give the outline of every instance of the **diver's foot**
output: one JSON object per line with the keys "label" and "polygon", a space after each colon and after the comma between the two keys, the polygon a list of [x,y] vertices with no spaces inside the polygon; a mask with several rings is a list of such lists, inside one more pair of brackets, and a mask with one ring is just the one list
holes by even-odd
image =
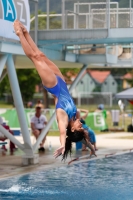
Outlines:
{"label": "diver's foot", "polygon": [[19,21],[17,20],[15,20],[13,24],[16,35],[20,36],[19,35],[22,33],[22,30],[19,24]]}
{"label": "diver's foot", "polygon": [[83,147],[82,151],[88,151],[88,149],[84,148]]}
{"label": "diver's foot", "polygon": [[23,33],[26,33],[27,31],[27,30],[23,24],[19,21],[19,24],[21,28]]}

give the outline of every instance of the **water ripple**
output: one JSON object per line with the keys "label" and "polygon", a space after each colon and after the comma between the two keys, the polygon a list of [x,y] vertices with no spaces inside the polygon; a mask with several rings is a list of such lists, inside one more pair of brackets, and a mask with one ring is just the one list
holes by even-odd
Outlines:
{"label": "water ripple", "polygon": [[131,153],[129,154],[119,155],[119,156],[101,159],[96,160],[77,164],[58,168],[51,169],[47,171],[41,171],[34,173],[18,177],[16,177],[0,181],[0,199],[4,200],[9,199],[25,200],[29,200],[38,199],[45,197],[45,200],[54,200],[58,199],[65,200],[74,200],[74,199],[78,200],[82,198],[84,200],[92,199],[95,200],[132,200],[133,198],[133,162],[133,154]]}

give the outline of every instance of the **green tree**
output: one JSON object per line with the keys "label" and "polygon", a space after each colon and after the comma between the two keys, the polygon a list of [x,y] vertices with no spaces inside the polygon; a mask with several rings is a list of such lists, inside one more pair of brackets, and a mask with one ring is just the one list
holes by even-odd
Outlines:
{"label": "green tree", "polygon": [[65,74],[69,71],[73,73],[73,74],[77,74],[80,70],[79,68],[60,68],[61,73],[64,75],[67,75]]}
{"label": "green tree", "polygon": [[[41,83],[41,82],[40,78],[35,69],[17,69],[16,72],[17,72],[18,80],[23,101],[24,104],[28,101],[32,99],[35,92],[35,87],[36,85]],[[3,98],[5,93],[7,94],[11,94],[10,84],[7,75],[3,80],[0,85],[0,97]]]}
{"label": "green tree", "polygon": [[94,87],[93,92],[101,92],[101,85],[99,84],[97,84],[95,88]]}
{"label": "green tree", "polygon": [[10,94],[9,93],[11,94],[11,92],[9,80],[7,76],[2,80],[2,82],[0,84],[0,98],[2,98],[3,99],[6,93]]}
{"label": "green tree", "polygon": [[131,74],[131,79],[126,79],[126,80],[131,86],[132,88],[133,86],[133,71],[132,69],[129,73]]}
{"label": "green tree", "polygon": [[[50,27],[48,28],[53,29],[61,29],[61,18],[59,21],[57,17],[49,17],[49,25]],[[38,20],[38,28],[39,30],[43,30],[46,29],[46,23],[47,25],[46,16],[43,17],[39,17]],[[30,29],[33,30],[34,30],[35,25],[35,21],[34,19],[31,23],[31,25]],[[41,10],[38,10],[38,15],[46,15],[46,12],[42,12]],[[56,14],[56,12],[50,12],[50,14]],[[31,20],[34,16],[34,15],[33,13],[31,16]]]}
{"label": "green tree", "polygon": [[20,88],[22,96],[23,102],[25,103],[33,98],[33,96],[35,92],[35,87],[38,83],[38,86],[41,82],[40,78],[36,70],[34,69],[17,69],[17,74]]}

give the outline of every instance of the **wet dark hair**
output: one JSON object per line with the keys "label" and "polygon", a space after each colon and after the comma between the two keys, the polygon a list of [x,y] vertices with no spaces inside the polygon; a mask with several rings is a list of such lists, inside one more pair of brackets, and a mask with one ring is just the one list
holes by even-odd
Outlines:
{"label": "wet dark hair", "polygon": [[81,118],[80,121],[82,124],[86,124],[85,120]]}
{"label": "wet dark hair", "polygon": [[37,106],[36,109],[41,109],[41,107],[39,106]]}
{"label": "wet dark hair", "polygon": [[72,132],[71,129],[70,125],[68,125],[66,134],[67,136],[65,146],[65,151],[62,157],[62,160],[66,160],[67,157],[69,153],[71,157],[72,149],[72,142],[78,142],[82,140],[83,139],[85,139],[84,135],[84,131],[76,131]]}

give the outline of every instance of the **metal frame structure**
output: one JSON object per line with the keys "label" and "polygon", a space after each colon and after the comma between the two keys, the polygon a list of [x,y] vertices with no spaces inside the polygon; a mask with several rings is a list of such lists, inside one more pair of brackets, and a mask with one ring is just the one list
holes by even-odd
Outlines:
{"label": "metal frame structure", "polygon": [[[62,26],[62,30],[68,29],[67,28],[67,16],[73,16],[74,18],[74,29],[78,29],[79,28],[78,23],[79,25],[79,16],[86,16],[86,29],[92,29],[93,27],[92,21],[94,20],[95,21],[100,22],[105,24],[104,28],[107,28],[109,32],[111,25],[111,20],[110,22],[111,17],[109,17],[113,14],[117,15],[116,16],[116,27],[114,28],[118,28],[118,15],[121,14],[129,14],[130,16],[130,27],[132,27],[133,23],[133,13],[131,1],[130,2],[129,8],[119,8],[119,3],[117,2],[110,2],[110,0],[106,0],[106,2],[98,2],[92,3],[94,2],[88,3],[83,3],[77,2],[79,3],[74,3],[74,7],[73,10],[66,10],[65,7],[66,0],[62,0],[62,13],[54,14],[50,14],[49,5],[50,0],[47,0],[47,3],[46,14],[44,14],[38,15],[36,11],[35,14],[35,16],[31,19],[31,23],[35,18],[35,30],[36,30],[38,23],[37,18],[40,17],[46,17],[47,19],[46,30],[49,30],[49,22],[50,22],[49,18],[54,16],[55,17],[61,17]],[[79,10],[80,6],[84,6],[88,7],[88,12],[82,13],[79,12]],[[105,5],[106,7],[106,9],[92,9],[92,5],[93,7],[95,5]],[[94,14],[97,15],[105,15],[105,20],[101,20],[96,17],[94,17]],[[115,8],[111,8],[111,5],[116,6]],[[96,13],[92,13],[95,11]],[[37,11],[37,6],[36,9]],[[102,14],[101,12],[102,10]]]}
{"label": "metal frame structure", "polygon": [[106,95],[104,96],[108,95],[110,99],[109,100],[109,107],[112,107],[112,99],[113,101],[112,96],[112,92],[78,92],[78,105],[80,108],[81,104],[81,99],[82,95],[86,95],[86,94],[91,96],[92,95],[97,95],[101,94],[102,95]]}
{"label": "metal frame structure", "polygon": [[[0,125],[0,131],[8,138],[20,148],[25,154],[23,157],[23,164],[25,165],[38,163],[38,155],[36,154],[35,153],[38,146],[50,128],[55,118],[55,112],[53,115],[49,121],[49,122],[39,137],[34,145],[32,146],[29,132],[25,114],[24,109],[23,103],[19,86],[13,58],[14,53],[15,55],[24,55],[22,48],[19,44],[11,43],[0,41],[0,46],[2,47],[0,51],[0,83],[4,77],[8,74],[9,79],[13,97],[15,106],[17,111],[18,119],[19,119],[22,136],[23,136],[24,144],[22,144],[13,136],[5,129]],[[74,88],[81,78],[84,72],[88,65],[84,65],[79,74],[71,86],[69,91],[71,92],[73,88]],[[8,49],[10,49],[10,53],[8,53]],[[6,64],[6,69],[4,68],[5,66]]]}
{"label": "metal frame structure", "polygon": [[35,39],[34,40],[37,45],[38,37],[38,0],[28,0],[34,2],[35,4]]}
{"label": "metal frame structure", "polygon": [[[5,129],[0,124],[0,131],[8,138],[20,148],[25,154],[23,157],[23,163],[24,165],[28,165],[29,163],[33,164],[38,163],[38,155],[35,154],[35,150],[32,146],[29,132],[25,114],[24,109],[23,103],[19,86],[16,72],[14,62],[13,56],[15,53],[15,55],[19,54],[20,55],[24,55],[24,53],[22,48],[18,42],[6,39],[7,38],[2,38],[0,41],[0,83],[4,77],[8,74],[9,79],[13,97],[15,106],[16,108],[19,121],[22,134],[23,138],[24,144],[22,144],[12,135]],[[36,3],[36,12],[38,12],[37,6],[38,4],[38,0],[30,0]],[[34,35],[36,35],[35,39],[37,42],[37,34]],[[37,23],[37,18],[36,20],[36,25]],[[37,28],[35,32],[37,33]],[[4,69],[5,67],[6,64],[6,69]]]}
{"label": "metal frame structure", "polygon": [[21,95],[20,90],[16,73],[13,59],[13,55],[12,54],[2,53],[4,54],[0,54],[0,76],[1,76],[5,66],[6,64],[6,68],[10,83],[13,96],[14,101],[18,116],[22,133],[24,142],[24,144],[22,144],[17,140],[16,140],[14,136],[13,136],[6,130],[0,125],[0,131],[8,138],[18,146],[25,154],[31,158],[32,157],[34,157],[34,155],[32,147],[27,123],[26,118],[24,111],[24,108]]}

